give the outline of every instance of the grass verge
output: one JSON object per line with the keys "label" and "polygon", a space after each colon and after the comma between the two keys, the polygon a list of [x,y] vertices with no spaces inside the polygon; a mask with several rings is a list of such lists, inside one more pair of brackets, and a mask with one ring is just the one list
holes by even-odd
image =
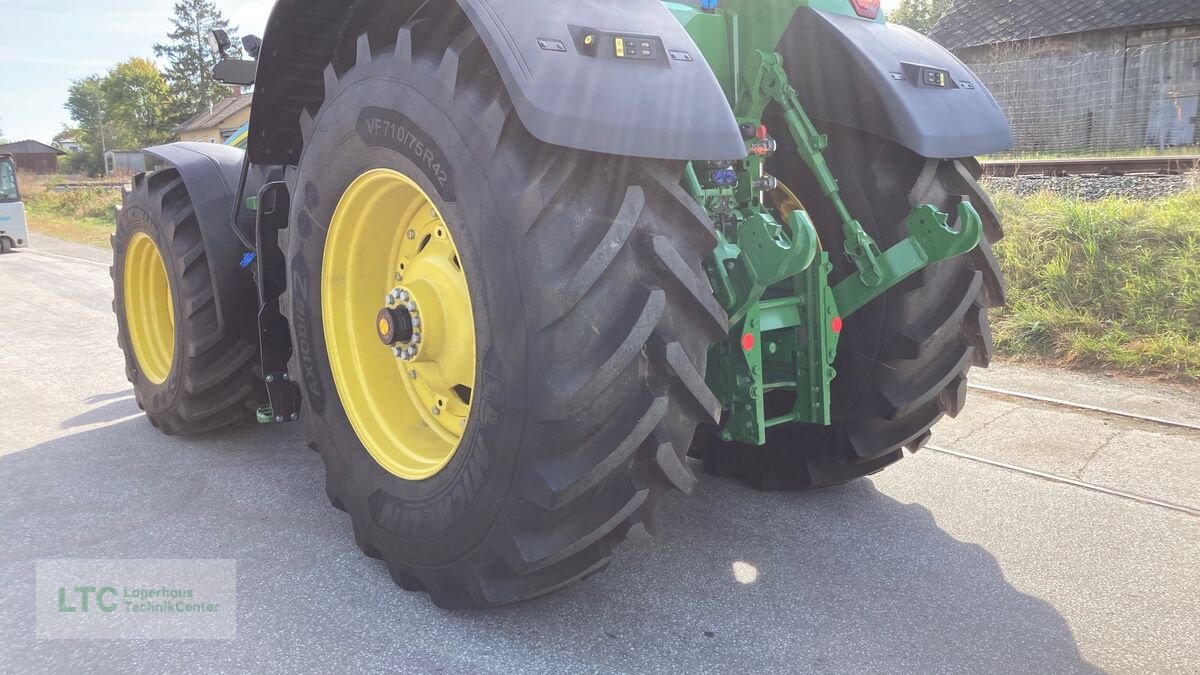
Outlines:
{"label": "grass verge", "polygon": [[1045,193],[1023,198],[1003,191],[992,194],[1006,224],[1006,238],[995,248],[1009,283],[1009,306],[994,316],[994,332],[1000,353],[1134,373],[1200,379],[1200,190],[1190,190],[1175,196],[1149,201],[1109,198],[1098,201],[1086,201]]}
{"label": "grass verge", "polygon": [[61,191],[52,190],[52,186],[63,181],[56,177],[22,177],[22,193],[25,203],[29,227],[32,233],[103,248],[109,247],[109,238],[116,228],[115,207],[121,203],[121,190],[110,187],[85,187]]}

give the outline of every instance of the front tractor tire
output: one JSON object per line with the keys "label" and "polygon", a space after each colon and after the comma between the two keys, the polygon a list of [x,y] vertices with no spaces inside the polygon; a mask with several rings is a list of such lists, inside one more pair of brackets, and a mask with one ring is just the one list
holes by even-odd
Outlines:
{"label": "front tractor tire", "polygon": [[[151,174],[138,174],[126,193],[112,244],[115,260],[110,272],[114,283],[114,309],[118,325],[118,343],[124,354],[127,378],[133,384],[136,400],[154,426],[169,435],[189,435],[215,430],[253,419],[258,400],[263,399],[258,373],[257,318],[251,308],[222,322],[218,320],[214,286],[199,223],[186,187],[177,170],[169,169]],[[246,278],[226,280],[229,285],[239,285],[244,297],[254,297],[254,283],[247,273]]]}
{"label": "front tractor tire", "polygon": [[[994,351],[987,310],[1004,304],[1005,284],[991,246],[1003,236],[999,215],[977,181],[981,171],[974,159],[942,160],[922,157],[897,144],[856,130],[827,123],[822,130],[831,139],[826,155],[850,211],[885,251],[907,236],[902,220],[919,204],[932,204],[952,214],[959,199],[966,196],[983,218],[985,235],[979,247],[966,255],[929,266],[845,320],[835,367],[838,374],[831,387],[833,426],[794,424],[769,429],[765,447],[720,442],[715,431],[708,428],[691,451],[711,474],[740,480],[762,491],[825,488],[876,473],[902,458],[905,449],[915,452],[931,440],[933,426],[946,415],[956,416],[965,404],[968,374],[972,367],[988,367]],[[837,217],[786,138],[780,141],[781,149],[769,171],[794,187],[818,225],[823,241],[842,241]],[[768,392],[768,415],[783,414],[791,407],[791,398]],[[841,254],[834,257],[834,283],[852,273],[852,264]],[[767,121],[773,128],[786,128],[781,118]]]}
{"label": "front tractor tire", "polygon": [[725,337],[725,318],[699,265],[716,243],[707,218],[679,187],[682,164],[590,154],[542,144],[523,128],[479,38],[462,15],[453,9],[382,46],[360,37],[354,63],[327,69],[324,103],[301,120],[305,142],[294,189],[289,249],[291,321],[309,441],[325,461],[328,498],[350,516],[357,544],[368,556],[382,559],[396,582],[407,590],[425,590],[439,607],[456,608],[509,604],[552,592],[606,568],[614,547],[632,531],[649,527],[652,506],[669,489],[690,490],[695,480],[684,459],[698,423],[713,423],[720,407],[704,384],[708,345]]}

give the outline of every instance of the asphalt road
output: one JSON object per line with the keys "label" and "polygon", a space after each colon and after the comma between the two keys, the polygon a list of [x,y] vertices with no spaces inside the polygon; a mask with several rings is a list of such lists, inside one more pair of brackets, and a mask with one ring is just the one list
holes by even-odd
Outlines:
{"label": "asphalt road", "polygon": [[[324,499],[322,464],[302,443],[299,429],[247,428],[195,439],[163,438],[139,415],[115,345],[108,268],[76,259],[28,252],[0,258],[0,580],[0,668],[8,672],[135,670],[509,672],[869,672],[873,673],[1062,672],[1194,673],[1200,671],[1200,519],[935,453],[921,453],[877,477],[820,493],[768,495],[706,477],[695,495],[664,500],[657,539],[625,544],[608,572],[549,598],[498,610],[450,613],[394,586],[382,565],[358,553],[347,518]],[[235,641],[58,641],[34,639],[34,561],[71,558],[233,558],[238,562],[238,629]],[[963,435],[957,449],[985,451]]]}

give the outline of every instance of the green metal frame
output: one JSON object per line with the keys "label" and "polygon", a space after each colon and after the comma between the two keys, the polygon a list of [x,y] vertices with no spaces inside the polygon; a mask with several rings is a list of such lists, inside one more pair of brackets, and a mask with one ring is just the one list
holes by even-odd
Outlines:
{"label": "green metal frame", "polygon": [[[736,162],[689,164],[683,185],[714,220],[718,245],[704,265],[718,300],[730,315],[730,339],[711,348],[708,383],[727,410],[721,435],[724,440],[763,445],[769,428],[789,423],[832,424],[830,388],[843,320],[924,267],[972,251],[982,239],[982,221],[966,199],[957,208],[958,230],[948,227],[948,216],[929,204],[918,207],[904,221],[910,236],[884,252],[849,211],[824,156],[830,145],[809,118],[789,82],[781,55],[762,48],[776,46],[797,9],[803,7],[854,15],[850,0],[723,0],[719,9],[708,11],[674,2],[665,3],[693,38],[725,90],[738,121],[747,131],[748,158]],[[832,287],[829,242],[821,242],[813,223],[802,207],[790,210],[767,203],[766,195],[779,189],[776,180],[764,171],[777,146],[762,125],[767,107],[780,106],[792,140],[838,219],[843,239],[841,249],[856,271]],[[774,418],[766,417],[767,392],[790,394],[790,411]]]}

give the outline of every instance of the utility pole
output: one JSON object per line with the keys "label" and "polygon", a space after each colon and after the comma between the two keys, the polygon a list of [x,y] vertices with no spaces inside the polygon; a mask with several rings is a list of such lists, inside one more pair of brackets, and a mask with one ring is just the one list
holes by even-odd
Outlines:
{"label": "utility pole", "polygon": [[107,147],[104,123],[103,102],[98,90],[95,94],[101,143],[102,147],[102,161],[104,164],[106,177],[110,175],[107,159]]}

